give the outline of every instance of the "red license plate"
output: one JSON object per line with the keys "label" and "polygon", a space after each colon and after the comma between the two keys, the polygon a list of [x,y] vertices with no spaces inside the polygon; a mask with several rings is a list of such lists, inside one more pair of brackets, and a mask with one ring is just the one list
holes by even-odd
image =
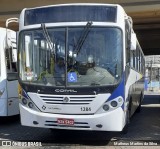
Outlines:
{"label": "red license plate", "polygon": [[74,120],[72,119],[58,118],[57,120],[58,124],[70,125],[74,125]]}

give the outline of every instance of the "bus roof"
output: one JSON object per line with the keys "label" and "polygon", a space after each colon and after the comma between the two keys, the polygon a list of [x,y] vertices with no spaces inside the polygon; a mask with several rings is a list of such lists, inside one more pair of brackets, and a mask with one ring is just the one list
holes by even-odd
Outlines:
{"label": "bus roof", "polygon": [[46,5],[38,7],[28,8],[23,8],[26,10],[27,9],[31,9],[46,8],[52,7],[67,6],[111,6],[116,7],[114,6],[123,8],[121,5],[117,4],[113,4],[99,3],[67,3],[65,4],[60,4],[50,5]]}

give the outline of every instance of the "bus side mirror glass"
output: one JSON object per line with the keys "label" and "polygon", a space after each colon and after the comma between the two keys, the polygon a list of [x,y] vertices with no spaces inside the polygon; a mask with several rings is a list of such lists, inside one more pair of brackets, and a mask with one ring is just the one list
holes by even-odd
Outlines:
{"label": "bus side mirror glass", "polygon": [[136,35],[135,33],[131,33],[131,37],[130,50],[136,50],[136,44],[137,40]]}
{"label": "bus side mirror glass", "polygon": [[31,36],[29,35],[25,35],[25,49],[26,63],[26,67],[30,67],[30,61],[29,56],[29,52],[31,45]]}

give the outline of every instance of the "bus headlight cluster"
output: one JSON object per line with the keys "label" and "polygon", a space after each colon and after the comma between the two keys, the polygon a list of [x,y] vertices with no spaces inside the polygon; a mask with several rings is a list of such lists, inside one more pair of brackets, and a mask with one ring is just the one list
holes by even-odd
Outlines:
{"label": "bus headlight cluster", "polygon": [[36,110],[40,111],[38,109],[28,96],[25,96],[25,98],[22,94],[19,99],[20,99],[20,103],[24,106],[28,107],[28,108],[38,111]]}
{"label": "bus headlight cluster", "polygon": [[23,105],[28,105],[28,107],[32,109],[34,106],[32,102],[29,101],[28,102],[26,98],[22,98],[22,101]]}
{"label": "bus headlight cluster", "polygon": [[20,102],[21,104],[29,108],[37,111],[38,110],[34,103],[28,98],[22,96]]}
{"label": "bus headlight cluster", "polygon": [[105,103],[104,104],[102,107],[103,110],[106,111],[111,111],[117,108],[122,106],[123,102],[123,98],[122,97],[118,97],[112,100],[108,101]]}
{"label": "bus headlight cluster", "polygon": [[32,109],[34,106],[30,99],[26,98],[27,97],[22,97],[21,102],[24,106],[27,106]]}

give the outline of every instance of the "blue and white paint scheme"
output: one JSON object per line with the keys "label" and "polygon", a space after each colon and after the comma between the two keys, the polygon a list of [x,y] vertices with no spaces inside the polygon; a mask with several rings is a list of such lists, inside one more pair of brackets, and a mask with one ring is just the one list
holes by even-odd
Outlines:
{"label": "blue and white paint scheme", "polygon": [[19,47],[18,54],[19,56],[18,63],[19,83],[21,87],[20,110],[21,120],[21,124],[27,126],[60,129],[86,130],[107,131],[122,131],[127,128],[130,118],[136,110],[139,111],[143,97],[144,83],[143,79],[145,66],[144,61],[144,56],[133,29],[133,24],[132,19],[128,16],[120,5],[108,4],[79,3],[77,4],[65,4],[31,8],[23,9],[20,15],[19,24]]}

